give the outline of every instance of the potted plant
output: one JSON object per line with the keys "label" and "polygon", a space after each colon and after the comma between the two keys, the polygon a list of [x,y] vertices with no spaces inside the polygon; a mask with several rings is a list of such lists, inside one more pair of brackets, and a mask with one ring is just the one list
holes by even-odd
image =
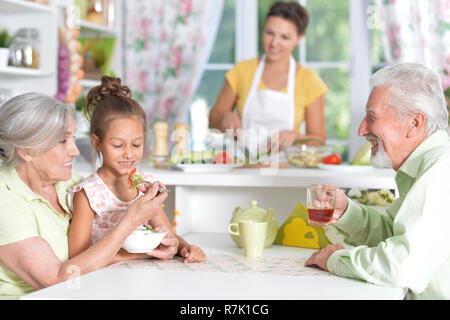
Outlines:
{"label": "potted plant", "polygon": [[10,36],[7,29],[2,29],[0,32],[0,69],[6,67],[8,63],[9,51],[9,47],[14,39],[15,38]]}

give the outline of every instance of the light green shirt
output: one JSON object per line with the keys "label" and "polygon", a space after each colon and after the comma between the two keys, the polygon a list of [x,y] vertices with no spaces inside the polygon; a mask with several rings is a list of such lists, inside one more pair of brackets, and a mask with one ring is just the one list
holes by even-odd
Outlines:
{"label": "light green shirt", "polygon": [[334,226],[344,235],[346,242],[357,247],[337,251],[330,256],[327,263],[329,271],[337,275],[364,280],[379,285],[407,288],[411,289],[413,299],[450,299],[450,208],[449,204],[450,192],[450,142],[448,134],[444,131],[437,131],[415,149],[399,169],[395,177],[400,196],[390,205],[384,214],[363,205],[357,204],[351,200],[345,213]]}
{"label": "light green shirt", "polygon": [[[55,185],[59,202],[66,212],[65,216],[57,212],[50,204],[47,200],[36,194],[20,179],[15,168],[7,166],[0,166],[0,246],[37,236],[41,237],[47,241],[57,257],[63,262],[68,259],[68,233],[70,220],[72,216],[67,201],[67,188],[81,181],[81,177],[76,172],[72,171],[72,178],[67,181],[59,182]],[[21,279],[7,267],[0,262],[0,299],[15,299],[34,290],[34,289]]]}

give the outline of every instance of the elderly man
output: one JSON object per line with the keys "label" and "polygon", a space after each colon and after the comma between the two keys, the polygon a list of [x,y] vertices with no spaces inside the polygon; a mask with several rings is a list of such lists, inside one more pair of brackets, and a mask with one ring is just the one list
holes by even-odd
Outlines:
{"label": "elderly man", "polygon": [[355,247],[347,250],[340,245],[331,245],[313,254],[305,263],[309,266],[314,265],[337,275],[364,280],[379,285],[409,288],[413,299],[450,299],[450,212],[448,201],[450,194],[450,141],[446,130],[448,123],[448,115],[439,77],[432,71],[421,65],[409,63],[387,67],[374,74],[371,79],[372,90],[366,106],[366,115],[359,128],[359,135],[367,138],[372,144],[372,165],[376,167],[392,167],[396,172],[395,180],[399,191],[399,196],[383,214],[369,207],[358,204],[347,198],[340,189],[338,193],[333,223],[335,228],[345,236],[345,241]]}

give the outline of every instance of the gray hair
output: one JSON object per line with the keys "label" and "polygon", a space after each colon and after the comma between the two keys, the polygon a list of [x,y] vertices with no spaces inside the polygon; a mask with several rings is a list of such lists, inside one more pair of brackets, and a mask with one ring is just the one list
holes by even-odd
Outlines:
{"label": "gray hair", "polygon": [[439,130],[445,130],[448,125],[448,114],[440,78],[437,73],[428,68],[423,65],[415,63],[405,63],[386,67],[373,74],[370,80],[371,87],[388,86],[387,99],[387,104],[395,109],[399,119],[404,120],[408,116],[414,113],[423,112],[426,116],[426,132],[428,136]]}
{"label": "gray hair", "polygon": [[44,152],[50,149],[63,137],[68,125],[67,120],[69,114],[75,119],[76,115],[74,108],[70,105],[61,102],[54,98],[38,93],[26,93],[13,97],[0,107],[0,158],[8,165],[17,166],[20,162],[20,158],[16,150],[20,148],[38,153]]}

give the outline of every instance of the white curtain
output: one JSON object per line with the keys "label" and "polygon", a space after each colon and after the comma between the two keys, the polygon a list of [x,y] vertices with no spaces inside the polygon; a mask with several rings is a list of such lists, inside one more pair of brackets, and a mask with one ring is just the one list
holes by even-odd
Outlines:
{"label": "white curtain", "polygon": [[[443,89],[447,102],[447,106],[450,116],[450,0],[377,0],[377,5],[380,9],[380,15],[381,27],[383,31],[383,43],[386,60],[388,64],[407,62],[414,62],[421,63],[433,69],[441,75]],[[450,132],[450,119],[449,121],[449,134]]]}
{"label": "white curtain", "polygon": [[381,10],[381,14],[380,19],[383,32],[383,39],[385,56],[388,64],[407,62],[417,62],[428,66],[441,74],[450,71],[450,0],[377,0],[377,4]]}
{"label": "white curtain", "polygon": [[157,120],[166,120],[171,130],[175,122],[188,122],[188,107],[191,98],[197,88],[205,65],[209,58],[222,14],[223,0],[128,0],[124,2],[125,9],[124,26],[125,30],[124,37],[125,41],[124,56],[124,82],[132,89],[134,96],[142,105],[147,115],[149,124]]}

